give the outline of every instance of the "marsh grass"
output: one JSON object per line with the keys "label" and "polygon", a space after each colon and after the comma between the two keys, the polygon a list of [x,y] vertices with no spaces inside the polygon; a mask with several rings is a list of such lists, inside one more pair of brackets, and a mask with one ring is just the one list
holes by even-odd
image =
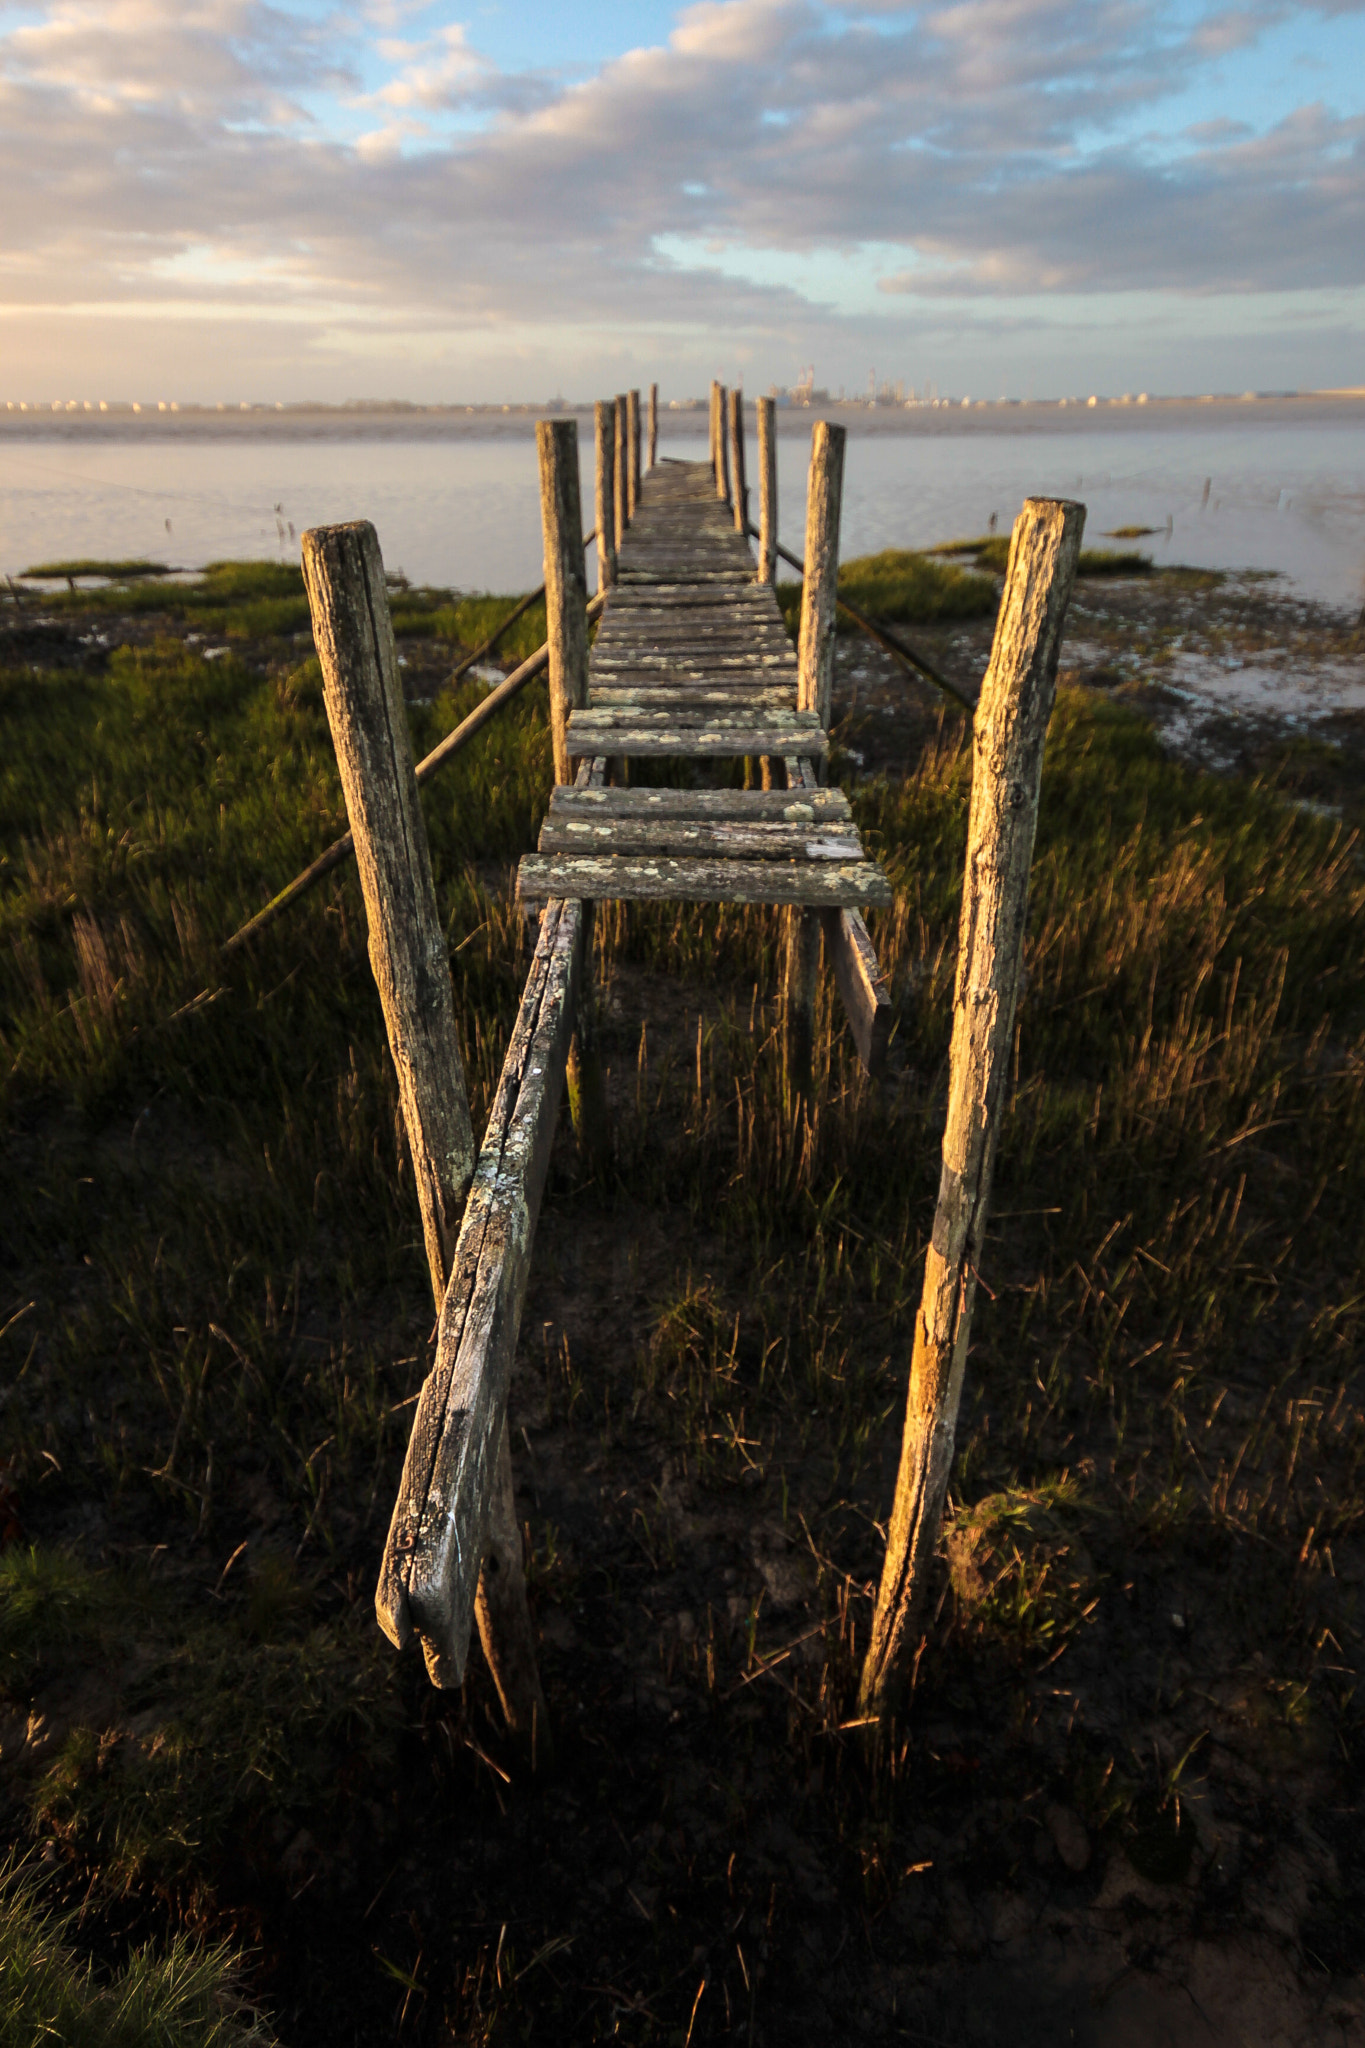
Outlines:
{"label": "marsh grass", "polygon": [[205,1947],[178,1936],[164,1953],[136,1950],[114,1974],[100,1978],[76,1950],[77,1914],[47,1897],[33,1865],[10,1858],[0,1869],[0,2048],[34,2048],[38,2042],[60,2043],[62,2048],[271,2048],[274,2036],[237,1994],[232,1959],[223,1945]]}
{"label": "marsh grass", "polygon": [[[1364,1875],[1333,1816],[1359,1753],[1357,1576],[1365,1556],[1361,1347],[1365,1309],[1365,881],[1355,840],[1261,786],[1180,769],[1125,705],[1063,691],[1049,741],[1011,1092],[952,1490],[978,1578],[930,1617],[909,1723],[874,1751],[851,1721],[936,1183],[971,757],[950,720],[908,776],[852,786],[860,826],[895,880],[897,907],[870,920],[896,1009],[891,1082],[878,1091],[858,1069],[826,977],[812,1102],[787,1092],[777,1048],[778,917],[734,908],[604,907],[594,942],[613,1139],[592,1173],[562,1139],[551,1170],[512,1404],[536,1600],[567,1762],[559,1790],[531,1805],[506,1785],[487,1686],[476,1663],[463,1699],[435,1695],[378,1641],[367,1604],[433,1324],[415,1205],[354,878],[341,874],[226,968],[214,949],[343,824],[315,664],[269,638],[208,664],[169,627],[90,673],[17,668],[0,680],[0,1031],[8,1201],[0,1321],[10,1479],[30,1536],[0,1569],[0,1694],[29,1745],[7,1786],[11,1838],[45,1843],[100,1912],[137,1936],[202,1927],[263,1943],[284,2037],[459,2040],[683,2037],[706,1944],[707,2005],[738,2029],[867,1994],[835,1954],[948,1883],[1032,1884],[1030,1800],[1065,1795],[1101,1842],[1185,1856],[1168,1780],[1174,1757],[1210,1727],[1244,1775],[1212,1765],[1202,1797],[1292,1840],[1297,1809],[1338,1842],[1337,1889],[1312,1938],[1347,1962]],[[487,1112],[530,953],[506,875],[535,835],[551,776],[544,703],[530,691],[423,794],[476,1125]],[[480,697],[472,681],[411,712],[420,754]],[[473,642],[490,615],[436,592],[412,608]],[[253,570],[224,608],[293,601]]]}
{"label": "marsh grass", "polygon": [[[929,553],[931,557],[971,557],[976,570],[1003,577],[1008,565],[1010,534],[1004,533],[954,540],[936,545]],[[1152,559],[1138,551],[1083,549],[1078,560],[1078,574],[1083,577],[1142,576],[1156,573]],[[1145,528],[1117,530],[1111,537],[1128,537],[1155,531]]]}

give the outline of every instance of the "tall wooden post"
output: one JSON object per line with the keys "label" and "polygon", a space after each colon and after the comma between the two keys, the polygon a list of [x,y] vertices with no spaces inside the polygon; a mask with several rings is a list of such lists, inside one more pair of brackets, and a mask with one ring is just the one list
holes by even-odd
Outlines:
{"label": "tall wooden post", "polygon": [[1027,500],[1016,522],[992,652],[973,722],[973,774],[950,1054],[950,1080],[939,1194],[915,1332],[896,1493],[861,1690],[864,1712],[885,1715],[902,1691],[937,1546],[953,1453],[978,1274],[983,1261],[992,1177],[1006,1092],[1025,940],[1028,892],[1045,738],[1054,697],[1058,654],[1083,534],[1085,507],[1068,501]]}
{"label": "tall wooden post", "polygon": [[651,471],[657,465],[658,419],[658,386],[655,382],[650,384],[648,404],[648,466]]}
{"label": "tall wooden post", "polygon": [[748,497],[745,454],[742,389],[736,389],[730,393],[730,433],[733,457],[734,522],[736,530],[743,536],[748,534]]}
{"label": "tall wooden post", "polygon": [[615,406],[613,401],[597,401],[594,410],[595,446],[595,513],[599,592],[609,589],[616,581],[615,489]]}
{"label": "tall wooden post", "polygon": [[628,438],[629,448],[628,501],[628,516],[633,521],[639,504],[641,473],[641,431],[640,394],[638,389],[631,389],[627,395]]}
{"label": "tall wooden post", "polygon": [[822,420],[814,424],[808,486],[803,588],[798,651],[797,708],[816,711],[824,728],[830,729],[836,620],[836,597],[845,428]]}
{"label": "tall wooden post", "polygon": [[556,783],[569,784],[574,778],[566,731],[570,711],[587,704],[588,677],[586,572],[580,497],[576,419],[537,421],[544,549],[550,706]]}
{"label": "tall wooden post", "polygon": [[760,516],[757,579],[761,584],[775,582],[778,523],[777,488],[777,440],[774,399],[761,397],[756,401],[760,483]]}
{"label": "tall wooden post", "polygon": [[730,487],[728,433],[728,393],[725,385],[717,385],[717,396],[716,490],[719,500],[728,504],[730,500]]}
{"label": "tall wooden post", "polygon": [[614,403],[615,416],[614,429],[614,470],[615,545],[618,555],[629,524],[627,465],[628,428],[626,394],[617,394]]}
{"label": "tall wooden post", "polygon": [[[305,531],[302,561],[329,718],[354,842],[368,924],[369,950],[395,1067],[422,1219],[431,1284],[438,1312],[444,1297],[475,1158],[455,1019],[446,939],[437,908],[378,541],[369,522]],[[529,1612],[507,1434],[504,1424],[491,1499],[490,1532],[476,1603],[481,1639],[512,1733],[530,1744],[535,1759],[549,1755],[549,1732]]]}

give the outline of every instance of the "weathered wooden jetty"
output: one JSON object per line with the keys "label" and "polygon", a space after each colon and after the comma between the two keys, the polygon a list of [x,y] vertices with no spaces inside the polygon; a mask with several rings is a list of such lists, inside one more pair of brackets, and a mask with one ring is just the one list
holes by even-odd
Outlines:
{"label": "weathered wooden jetty", "polygon": [[[598,597],[588,604],[576,422],[547,420],[538,425],[548,642],[418,769],[413,762],[377,538],[367,523],[306,533],[302,556],[352,834],[307,871],[311,877],[354,847],[366,904],[372,960],[399,1082],[439,1319],[436,1359],[420,1393],[375,1597],[380,1625],[399,1648],[417,1638],[435,1684],[461,1683],[476,1620],[510,1727],[538,1762],[549,1753],[549,1733],[526,1600],[505,1409],[537,1219],[568,1064],[580,1063],[579,1117],[601,1116],[601,1086],[591,1045],[590,926],[596,901],[768,904],[784,909],[782,1001],[794,1101],[810,1086],[816,984],[822,954],[834,972],[861,1060],[874,1075],[884,1059],[891,1012],[862,910],[892,902],[889,880],[865,851],[846,795],[827,786],[844,430],[818,421],[812,436],[800,633],[793,649],[776,598],[776,437],[772,401],[758,401],[760,526],[750,525],[742,405],[713,386],[709,462],[657,462],[657,387],[649,393],[647,470],[637,392],[596,407]],[[921,1333],[938,1344],[916,1442],[930,1446],[902,1548],[918,1554],[942,1504],[998,1120],[1003,1056],[1014,1010],[1042,747],[1083,510],[1031,500],[1018,524],[991,666],[982,691],[964,922],[968,1027],[954,1070],[935,1245],[950,1262],[934,1279],[942,1300]],[[473,1149],[443,930],[437,912],[417,786],[523,683],[548,670],[556,781],[536,850],[519,864],[520,898],[541,913],[538,938],[483,1144]],[[908,1596],[889,1558],[880,1641],[899,1644]],[[742,760],[745,786],[719,785],[709,770]],[[661,788],[646,779],[658,763],[691,765]],[[302,877],[261,918],[294,898]]]}

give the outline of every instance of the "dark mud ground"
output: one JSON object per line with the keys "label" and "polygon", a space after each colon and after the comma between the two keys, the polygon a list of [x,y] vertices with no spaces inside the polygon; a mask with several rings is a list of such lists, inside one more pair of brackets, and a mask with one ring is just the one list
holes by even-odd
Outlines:
{"label": "dark mud ground", "polygon": [[[881,1540],[865,1514],[827,1498],[828,1474],[791,1429],[747,1479],[715,1492],[684,1476],[667,1437],[629,1428],[638,1357],[685,1260],[726,1321],[751,1282],[703,1218],[606,1210],[575,1186],[571,1149],[562,1140],[537,1246],[510,1413],[560,1769],[543,1787],[518,1778],[477,1653],[463,1697],[437,1695],[408,1673],[405,1732],[390,1774],[343,1804],[335,1827],[248,1845],[217,1881],[222,1924],[255,1949],[252,1983],[289,2044],[469,2040],[986,2044],[1242,2044],[1262,2048],[1365,2042],[1365,1818],[1355,1756],[1292,1740],[1260,1707],[1256,1665],[1229,1642],[1219,1551],[1097,1556],[1116,1597],[1050,1668],[1020,1662],[954,1625],[947,1584],[905,1729],[876,1761],[846,1717],[849,1618],[876,1571]],[[1344,710],[1303,725],[1200,711],[1166,688],[1176,661],[1259,659],[1268,647],[1363,672],[1359,636],[1341,620],[1302,615],[1268,588],[1192,578],[1185,593],[1132,581],[1082,591],[1063,674],[1139,704],[1186,757],[1277,778],[1299,797],[1357,820],[1365,811],[1365,713]],[[860,775],[908,770],[944,728],[939,700],[860,642],[840,651],[838,740]],[[612,1093],[623,1106],[636,1088],[641,1017],[648,1015],[650,1063],[686,1068],[706,993],[621,968],[607,993],[603,1031]],[[186,1545],[174,1571],[210,1587],[242,1541],[295,1537],[283,1504],[258,1485],[219,1512],[210,1547]],[[318,1596],[366,1631],[382,1516],[354,1505]],[[1207,1733],[1174,1833],[1149,1792],[1108,1823],[1097,1789],[1118,1752],[1157,1789],[1197,1730]],[[954,674],[979,677],[990,638],[987,626],[910,635]],[[92,1509],[48,1512],[41,1486],[15,1505],[31,1536],[50,1542],[86,1532]],[[871,1444],[862,1498],[889,1503],[899,1418]],[[405,649],[414,696],[446,671],[442,651],[416,641]],[[75,1696],[49,1698],[30,1734],[35,1757],[79,1706]],[[109,1943],[157,1929],[156,1912],[131,1907],[102,1921]],[[326,1341],[329,1308],[320,1296],[296,1310],[295,1333]],[[1365,1580],[1360,1550],[1335,1562],[1343,1599]],[[144,1161],[177,1141],[154,1117],[139,1132]],[[107,642],[165,630],[142,618],[102,625]],[[119,1530],[125,1544],[158,1539],[152,1526]],[[64,658],[48,635],[32,658]]]}

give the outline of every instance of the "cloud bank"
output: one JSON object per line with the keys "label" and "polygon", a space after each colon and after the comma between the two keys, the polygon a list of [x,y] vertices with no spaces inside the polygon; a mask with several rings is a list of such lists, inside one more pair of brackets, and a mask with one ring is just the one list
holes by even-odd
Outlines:
{"label": "cloud bank", "polygon": [[[1064,388],[1086,363],[1139,366],[1235,351],[1225,383],[1335,381],[1359,346],[1365,272],[1365,114],[1339,97],[1340,77],[1307,64],[1251,116],[1236,101],[1238,67],[1298,29],[1357,50],[1360,5],[1175,7],[1121,0],[965,0],[929,7],[815,5],[813,0],[706,0],[678,12],[666,43],[624,51],[585,77],[495,66],[468,25],[431,6],[326,11],[243,0],[0,0],[0,321],[14,390],[147,388],[143,369],[185,398],[389,395],[495,398],[611,388],[635,365],[696,388],[713,367],[763,385],[813,357],[823,380],[861,382],[870,358],[891,375]],[[1281,361],[1303,360],[1306,375],[1255,376]]]}

